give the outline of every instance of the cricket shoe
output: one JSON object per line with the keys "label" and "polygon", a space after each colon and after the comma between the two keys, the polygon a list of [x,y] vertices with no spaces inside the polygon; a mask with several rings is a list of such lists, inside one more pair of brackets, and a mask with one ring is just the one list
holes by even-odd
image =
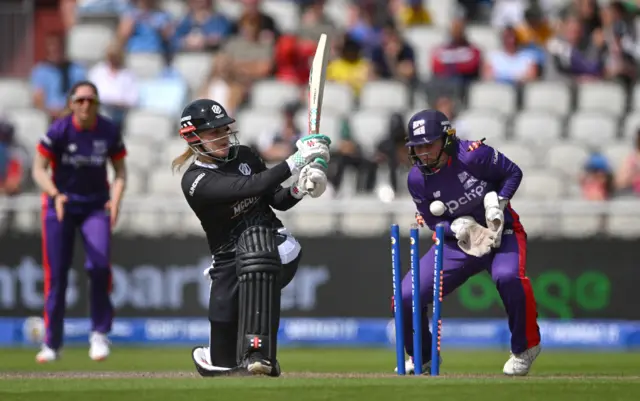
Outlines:
{"label": "cricket shoe", "polygon": [[41,349],[36,356],[36,361],[39,363],[47,363],[52,362],[58,360],[60,356],[59,352],[51,348],[45,344],[43,344]]}
{"label": "cricket shoe", "polygon": [[255,374],[260,374],[269,376],[274,377],[279,377],[281,373],[279,362],[276,360],[274,364],[269,360],[263,357],[262,353],[256,352],[252,352],[249,356],[247,362],[247,369],[250,373]]}
{"label": "cricket shoe", "polygon": [[110,342],[105,334],[93,331],[95,332],[91,333],[89,341],[90,343],[89,356],[92,360],[97,361],[103,361],[109,356],[110,352]]}
{"label": "cricket shoe", "polygon": [[530,348],[519,354],[515,354],[511,353],[510,357],[504,366],[503,371],[505,375],[514,376],[523,376],[527,375],[534,361],[537,357],[541,351],[540,344]]}
{"label": "cricket shoe", "polygon": [[210,358],[210,352],[208,347],[196,347],[192,349],[192,359],[198,373],[203,377],[234,376],[245,376],[249,374],[243,367],[237,366],[232,368],[216,366],[212,365]]}
{"label": "cricket shoe", "polygon": [[[413,357],[409,357],[405,362],[405,373],[408,374],[414,374],[415,372],[415,367],[413,359]],[[431,366],[431,361],[422,364],[422,374],[429,374]],[[442,364],[442,358],[440,355],[440,367]],[[397,370],[397,366],[394,370],[395,373],[397,373],[398,369]]]}

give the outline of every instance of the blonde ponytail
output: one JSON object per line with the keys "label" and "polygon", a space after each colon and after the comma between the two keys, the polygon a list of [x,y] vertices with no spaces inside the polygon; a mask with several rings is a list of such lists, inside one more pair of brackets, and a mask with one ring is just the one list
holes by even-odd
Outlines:
{"label": "blonde ponytail", "polygon": [[178,156],[173,160],[171,165],[172,169],[172,171],[179,171],[190,159],[195,157],[196,156],[195,152],[190,148],[192,147],[187,147],[183,153]]}

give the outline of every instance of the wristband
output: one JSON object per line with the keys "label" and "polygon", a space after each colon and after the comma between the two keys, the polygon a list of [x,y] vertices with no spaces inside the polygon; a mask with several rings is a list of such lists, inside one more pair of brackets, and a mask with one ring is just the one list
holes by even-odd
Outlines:
{"label": "wristband", "polygon": [[300,188],[296,185],[292,185],[290,188],[290,193],[292,196],[293,197],[297,199],[302,199],[306,194],[304,191],[300,190]]}

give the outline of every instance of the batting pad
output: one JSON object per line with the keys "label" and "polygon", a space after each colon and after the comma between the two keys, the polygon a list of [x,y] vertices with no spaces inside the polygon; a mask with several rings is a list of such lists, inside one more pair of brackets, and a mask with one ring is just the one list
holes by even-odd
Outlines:
{"label": "batting pad", "polygon": [[257,351],[264,357],[272,361],[276,361],[277,345],[277,333],[280,316],[281,288],[280,279],[282,267],[275,234],[273,229],[259,226],[249,227],[240,237],[236,249],[239,301],[239,315],[237,360],[240,365],[249,353]]}

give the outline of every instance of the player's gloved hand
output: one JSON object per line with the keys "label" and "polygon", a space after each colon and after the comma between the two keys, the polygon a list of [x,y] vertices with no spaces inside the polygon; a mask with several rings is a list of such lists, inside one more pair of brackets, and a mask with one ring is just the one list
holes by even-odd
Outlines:
{"label": "player's gloved hand", "polygon": [[[320,158],[316,158],[313,162],[304,166],[300,172],[297,183],[291,187],[291,193],[295,198],[300,199],[308,193],[312,198],[316,198],[320,196],[325,192],[327,185],[326,171],[328,166],[324,159]],[[309,183],[313,183],[313,189],[309,191],[305,189],[310,187]]]}
{"label": "player's gloved hand", "polygon": [[458,245],[464,253],[477,257],[484,256],[490,252],[496,238],[495,232],[479,224],[470,216],[463,216],[454,220],[451,224],[451,229],[458,240]]}
{"label": "player's gloved hand", "polygon": [[486,194],[484,198],[485,215],[487,227],[496,233],[496,239],[493,245],[494,248],[499,248],[501,243],[501,239],[504,226],[504,208],[508,202],[508,200],[499,198],[496,192],[492,191]]}
{"label": "player's gloved hand", "polygon": [[293,176],[299,173],[301,168],[319,158],[322,158],[327,164],[330,160],[330,153],[329,146],[331,143],[330,137],[323,135],[310,135],[303,137],[296,142],[297,151],[287,159],[287,162],[291,168]]}

